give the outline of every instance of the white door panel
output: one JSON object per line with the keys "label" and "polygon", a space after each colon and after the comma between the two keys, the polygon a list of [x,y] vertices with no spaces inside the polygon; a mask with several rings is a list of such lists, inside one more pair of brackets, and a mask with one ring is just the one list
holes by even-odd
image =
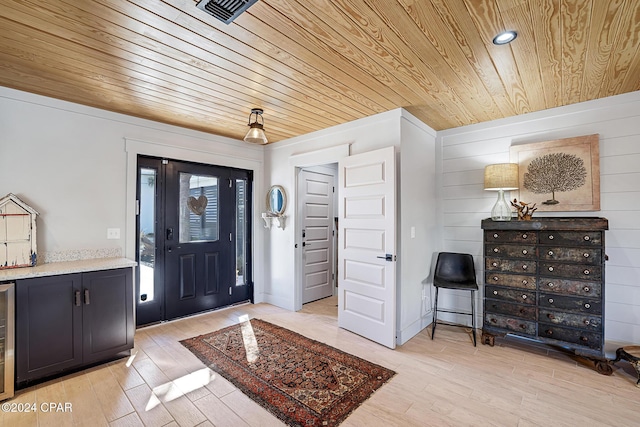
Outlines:
{"label": "white door panel", "polygon": [[396,298],[395,268],[396,238],[396,218],[395,149],[390,147],[383,149],[348,157],[339,162],[339,192],[340,196],[339,217],[338,318],[339,326],[391,348],[395,348]]}
{"label": "white door panel", "polygon": [[302,303],[305,303],[333,295],[332,267],[333,239],[333,176],[310,171],[301,170],[298,181],[298,192],[299,202],[302,209],[303,230],[302,245],[303,275]]}

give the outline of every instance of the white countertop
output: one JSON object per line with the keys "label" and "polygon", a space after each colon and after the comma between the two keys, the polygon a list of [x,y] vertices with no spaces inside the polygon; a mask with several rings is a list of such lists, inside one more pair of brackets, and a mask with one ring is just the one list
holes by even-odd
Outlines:
{"label": "white countertop", "polygon": [[0,270],[0,282],[29,278],[66,274],[82,272],[105,270],[137,266],[137,262],[121,257],[109,258],[88,259],[75,261],[55,262],[38,265],[34,267],[9,268]]}

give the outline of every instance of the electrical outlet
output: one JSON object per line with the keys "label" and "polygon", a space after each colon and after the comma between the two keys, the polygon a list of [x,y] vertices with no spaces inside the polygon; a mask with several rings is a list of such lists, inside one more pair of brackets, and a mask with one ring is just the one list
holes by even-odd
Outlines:
{"label": "electrical outlet", "polygon": [[120,239],[120,229],[118,228],[108,228],[107,231],[107,239]]}

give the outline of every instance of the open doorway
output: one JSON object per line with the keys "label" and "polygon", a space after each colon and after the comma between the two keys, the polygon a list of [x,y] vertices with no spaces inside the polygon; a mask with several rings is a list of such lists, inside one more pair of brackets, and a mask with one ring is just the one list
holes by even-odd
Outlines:
{"label": "open doorway", "polygon": [[338,168],[337,162],[331,164],[308,167],[298,169],[297,180],[297,210],[298,226],[296,231],[299,235],[301,243],[301,255],[298,268],[300,272],[298,283],[302,297],[302,304],[336,295],[337,277],[337,204],[338,196],[336,183]]}

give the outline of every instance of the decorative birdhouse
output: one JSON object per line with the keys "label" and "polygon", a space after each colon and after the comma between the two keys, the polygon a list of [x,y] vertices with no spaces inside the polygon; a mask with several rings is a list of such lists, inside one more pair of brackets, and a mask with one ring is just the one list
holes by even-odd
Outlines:
{"label": "decorative birdhouse", "polygon": [[10,193],[0,200],[0,269],[35,266],[37,261],[36,238],[36,217],[39,213],[29,206],[12,193]]}

